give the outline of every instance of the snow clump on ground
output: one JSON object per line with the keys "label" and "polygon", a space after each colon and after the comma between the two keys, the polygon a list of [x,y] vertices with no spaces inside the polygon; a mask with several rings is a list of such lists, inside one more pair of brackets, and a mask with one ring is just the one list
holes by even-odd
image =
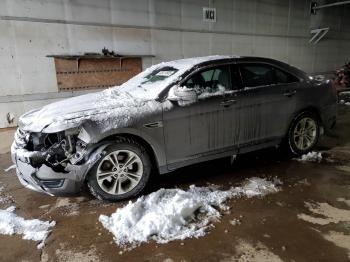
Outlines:
{"label": "snow clump on ground", "polygon": [[320,152],[319,152],[314,151],[310,152],[301,156],[300,158],[296,159],[297,161],[304,162],[315,162],[320,163],[322,160],[322,153]]}
{"label": "snow clump on ground", "polygon": [[197,238],[205,235],[214,222],[218,221],[221,215],[220,211],[230,209],[224,202],[231,198],[244,196],[248,197],[261,196],[279,191],[278,185],[282,183],[277,178],[273,181],[269,181],[265,179],[254,177],[247,180],[242,186],[236,187],[232,187],[226,191],[218,190],[216,186],[202,187],[190,186],[188,190],[174,189],[161,189],[146,196],[142,196],[134,202],[130,202],[125,206],[116,210],[111,216],[101,215],[99,219],[103,226],[113,234],[116,244],[126,249],[130,249],[150,240],[154,240],[158,243],[165,243],[175,240],[181,240],[194,237]]}
{"label": "snow clump on ground", "polygon": [[12,206],[4,210],[0,210],[0,234],[9,235],[18,234],[23,235],[23,239],[27,240],[40,241],[38,247],[39,249],[43,247],[45,239],[46,239],[50,232],[50,229],[55,226],[55,221],[50,222],[38,220],[39,219],[25,220],[24,218],[20,217],[15,214],[15,208],[16,207]]}

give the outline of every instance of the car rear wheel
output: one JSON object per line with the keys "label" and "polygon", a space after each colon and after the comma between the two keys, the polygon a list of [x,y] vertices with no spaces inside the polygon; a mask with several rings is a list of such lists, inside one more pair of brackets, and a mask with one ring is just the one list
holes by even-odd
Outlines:
{"label": "car rear wheel", "polygon": [[308,112],[303,112],[296,117],[292,123],[289,129],[288,134],[288,146],[290,151],[295,155],[300,155],[305,154],[309,152],[314,148],[318,141],[320,129],[320,124],[319,119],[314,113]]}
{"label": "car rear wheel", "polygon": [[150,177],[151,171],[151,161],[145,149],[138,143],[130,139],[121,138],[116,144],[109,146],[105,149],[105,155],[99,159],[89,173],[87,182],[90,190],[93,195],[98,198],[110,201],[116,201],[129,198],[137,195],[144,190]]}

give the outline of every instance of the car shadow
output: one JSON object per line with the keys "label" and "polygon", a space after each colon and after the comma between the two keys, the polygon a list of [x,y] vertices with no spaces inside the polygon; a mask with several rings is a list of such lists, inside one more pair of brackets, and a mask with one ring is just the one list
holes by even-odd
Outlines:
{"label": "car shadow", "polygon": [[153,176],[153,180],[149,185],[147,193],[153,192],[161,188],[170,188],[186,186],[193,184],[200,186],[203,186],[208,184],[221,182],[219,183],[227,186],[227,178],[234,176],[238,181],[256,175],[256,172],[248,172],[258,167],[259,168],[264,168],[264,167],[291,160],[292,157],[280,149],[272,148],[268,148],[253,152],[239,155],[232,161],[232,157],[228,157],[196,164],[181,168],[177,170],[166,174]]}

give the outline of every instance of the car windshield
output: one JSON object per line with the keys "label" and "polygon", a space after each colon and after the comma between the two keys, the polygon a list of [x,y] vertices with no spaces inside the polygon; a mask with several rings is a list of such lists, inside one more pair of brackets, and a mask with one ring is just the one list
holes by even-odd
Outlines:
{"label": "car windshield", "polygon": [[181,68],[173,66],[165,66],[155,65],[142,72],[129,80],[125,83],[115,89],[122,91],[125,91],[136,97],[148,99],[155,99],[162,90],[168,85],[174,81],[184,72]]}
{"label": "car windshield", "polygon": [[149,83],[153,83],[162,81],[169,77],[178,71],[179,70],[172,67],[164,67],[157,69],[152,72],[144,77],[145,80],[139,85],[143,85]]}

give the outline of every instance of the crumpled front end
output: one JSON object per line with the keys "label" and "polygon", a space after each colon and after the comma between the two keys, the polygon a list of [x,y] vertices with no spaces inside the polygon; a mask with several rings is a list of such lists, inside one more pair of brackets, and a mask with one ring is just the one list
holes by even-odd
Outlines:
{"label": "crumpled front end", "polygon": [[18,129],[15,134],[15,138],[11,148],[11,155],[13,163],[16,165],[16,173],[21,183],[28,188],[40,192],[44,192],[51,195],[62,195],[76,193],[80,190],[86,175],[90,168],[101,156],[106,145],[96,145],[88,147],[86,143],[78,139],[79,130],[73,129],[51,134],[43,133],[32,133]]}

